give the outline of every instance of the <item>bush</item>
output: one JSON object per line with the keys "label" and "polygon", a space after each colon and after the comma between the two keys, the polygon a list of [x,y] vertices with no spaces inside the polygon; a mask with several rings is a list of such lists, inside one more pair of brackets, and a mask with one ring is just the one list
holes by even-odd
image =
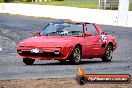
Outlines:
{"label": "bush", "polygon": [[5,0],[0,0],[0,3],[3,3],[4,1]]}

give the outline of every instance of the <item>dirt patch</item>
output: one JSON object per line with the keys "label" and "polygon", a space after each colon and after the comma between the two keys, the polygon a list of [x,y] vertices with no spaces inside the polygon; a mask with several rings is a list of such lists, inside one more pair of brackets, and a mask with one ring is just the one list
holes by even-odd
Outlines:
{"label": "dirt patch", "polygon": [[0,81],[0,88],[132,88],[132,82],[128,84],[86,84],[82,86],[78,85],[76,82],[75,78],[59,78],[61,79],[57,78],[59,79],[52,78],[54,79],[29,79],[25,80],[27,79],[19,80],[8,80]]}

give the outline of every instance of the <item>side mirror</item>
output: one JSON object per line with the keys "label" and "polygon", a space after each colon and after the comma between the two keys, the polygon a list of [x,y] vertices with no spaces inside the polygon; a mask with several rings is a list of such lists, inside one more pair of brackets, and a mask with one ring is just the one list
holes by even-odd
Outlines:
{"label": "side mirror", "polygon": [[90,32],[88,32],[87,36],[92,36],[92,33]]}
{"label": "side mirror", "polygon": [[103,33],[106,35],[108,35],[108,33],[106,32]]}
{"label": "side mirror", "polygon": [[36,36],[40,36],[40,31],[37,31],[35,32]]}
{"label": "side mirror", "polygon": [[106,32],[102,32],[101,35],[108,35],[108,33]]}

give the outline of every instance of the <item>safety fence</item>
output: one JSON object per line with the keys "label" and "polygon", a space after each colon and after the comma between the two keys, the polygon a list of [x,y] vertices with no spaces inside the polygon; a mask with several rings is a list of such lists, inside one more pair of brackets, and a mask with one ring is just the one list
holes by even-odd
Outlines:
{"label": "safety fence", "polygon": [[118,10],[104,10],[96,9],[80,8],[73,7],[59,6],[43,5],[28,4],[8,3],[1,3],[0,6],[0,13],[5,13],[16,14],[28,16],[45,17],[60,19],[70,19],[76,21],[86,22],[90,22],[99,24],[110,25],[123,26],[128,27],[132,27],[131,22],[132,24],[132,11],[129,11],[127,17],[127,21],[125,23],[121,24],[118,24],[121,22],[118,22],[123,20],[120,19],[119,21],[118,17],[119,13]]}

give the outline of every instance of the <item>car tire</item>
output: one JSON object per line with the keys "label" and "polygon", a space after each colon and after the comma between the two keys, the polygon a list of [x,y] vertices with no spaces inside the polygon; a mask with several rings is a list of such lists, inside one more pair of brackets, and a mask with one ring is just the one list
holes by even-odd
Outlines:
{"label": "car tire", "polygon": [[80,63],[81,61],[81,48],[78,46],[76,46],[73,50],[69,59],[69,62],[72,64],[76,65]]}
{"label": "car tire", "polygon": [[112,47],[113,49],[112,45],[108,45],[106,49],[105,53],[102,58],[101,58],[103,62],[110,62],[112,58],[112,54],[113,52]]}
{"label": "car tire", "polygon": [[34,63],[35,59],[25,58],[23,58],[23,62],[27,65],[32,65]]}

